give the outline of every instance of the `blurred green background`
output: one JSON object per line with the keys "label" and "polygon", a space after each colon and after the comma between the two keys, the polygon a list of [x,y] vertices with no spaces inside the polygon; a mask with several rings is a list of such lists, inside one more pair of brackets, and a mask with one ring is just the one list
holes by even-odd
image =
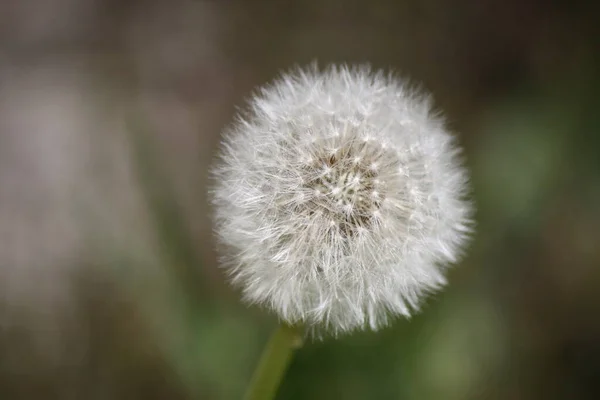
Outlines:
{"label": "blurred green background", "polygon": [[276,319],[258,309],[244,306],[218,266],[207,203],[208,169],[222,130],[255,86],[273,79],[281,70],[313,61],[362,63],[402,72],[431,92],[465,149],[477,206],[477,233],[464,261],[450,272],[448,289],[430,298],[421,314],[377,333],[369,332],[308,344],[297,353],[279,393],[278,399],[600,399],[600,51],[600,7],[590,1],[478,0],[371,1],[333,0],[281,1],[8,0],[0,3],[0,399],[239,399]]}

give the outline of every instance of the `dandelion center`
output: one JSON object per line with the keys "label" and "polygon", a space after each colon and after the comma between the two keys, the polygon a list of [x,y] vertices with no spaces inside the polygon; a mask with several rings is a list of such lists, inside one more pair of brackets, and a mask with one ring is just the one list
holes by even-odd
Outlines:
{"label": "dandelion center", "polygon": [[305,210],[310,216],[328,219],[333,229],[337,229],[343,237],[350,237],[355,235],[363,228],[369,228],[373,223],[373,219],[386,197],[386,182],[382,179],[379,168],[394,161],[393,153],[377,142],[361,139],[345,139],[341,138],[327,143],[322,143],[314,148],[312,161],[304,166],[304,186],[312,195],[305,205]]}

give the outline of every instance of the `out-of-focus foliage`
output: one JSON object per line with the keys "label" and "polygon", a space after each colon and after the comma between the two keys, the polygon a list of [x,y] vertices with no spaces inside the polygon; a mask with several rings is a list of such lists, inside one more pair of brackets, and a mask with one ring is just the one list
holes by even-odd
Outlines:
{"label": "out-of-focus foliage", "polygon": [[282,399],[590,399],[600,398],[600,205],[600,74],[598,9],[591,2],[453,1],[219,1],[16,0],[0,2],[0,399],[239,399],[275,320],[259,310],[242,305],[217,264],[207,202],[208,168],[222,129],[255,86],[273,78],[282,69],[311,62],[363,62],[404,72],[432,92],[462,144],[472,174],[477,213],[477,234],[465,260],[450,273],[448,290],[430,299],[420,315],[377,333],[368,332],[308,344],[297,353],[278,396]]}

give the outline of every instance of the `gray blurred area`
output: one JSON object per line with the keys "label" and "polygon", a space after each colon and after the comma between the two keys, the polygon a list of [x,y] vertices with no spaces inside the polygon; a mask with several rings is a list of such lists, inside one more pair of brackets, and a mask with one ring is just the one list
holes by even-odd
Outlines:
{"label": "gray blurred area", "polygon": [[463,145],[472,176],[477,212],[477,234],[464,261],[450,272],[448,289],[430,299],[422,313],[409,321],[399,320],[388,329],[310,343],[299,351],[280,390],[278,399],[600,399],[600,9],[595,3],[586,1],[484,0],[364,1],[340,0],[278,1],[242,0],[196,1],[82,0],[4,0],[0,2],[0,399],[239,399],[276,319],[260,310],[244,306],[218,266],[207,201],[208,170],[222,131],[255,88],[295,65],[338,62],[364,63],[401,72],[430,91]]}

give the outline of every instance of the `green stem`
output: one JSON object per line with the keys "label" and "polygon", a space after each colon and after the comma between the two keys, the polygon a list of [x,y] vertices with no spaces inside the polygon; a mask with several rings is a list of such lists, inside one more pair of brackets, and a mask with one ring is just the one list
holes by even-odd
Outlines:
{"label": "green stem", "polygon": [[245,400],[270,400],[274,398],[284,374],[292,359],[294,351],[302,345],[302,332],[300,328],[291,326],[281,323],[274,332],[266,346],[244,397]]}

